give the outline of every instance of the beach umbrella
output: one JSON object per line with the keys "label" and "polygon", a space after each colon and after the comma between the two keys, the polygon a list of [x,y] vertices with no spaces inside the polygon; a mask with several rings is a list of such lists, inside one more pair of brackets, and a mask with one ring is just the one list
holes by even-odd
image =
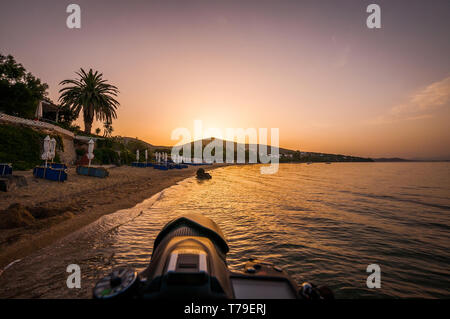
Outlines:
{"label": "beach umbrella", "polygon": [[43,110],[42,101],[39,101],[39,103],[36,109],[35,116],[38,119],[42,118],[43,114]]}
{"label": "beach umbrella", "polygon": [[49,148],[49,157],[53,163],[53,161],[54,157],[55,159],[56,149],[56,140],[53,138],[50,139]]}
{"label": "beach umbrella", "polygon": [[44,161],[45,159],[45,166],[47,166],[47,160],[49,159],[50,143],[50,137],[47,135],[44,139],[43,149],[43,153],[41,157]]}
{"label": "beach umbrella", "polygon": [[136,150],[136,158],[138,163],[139,161],[139,156],[140,158],[139,154],[139,150]]}
{"label": "beach umbrella", "polygon": [[88,151],[87,156],[89,160],[89,162],[88,166],[92,165],[91,164],[91,161],[94,157],[94,152],[93,154],[94,149],[94,145],[95,143],[91,138],[88,143]]}
{"label": "beach umbrella", "polygon": [[148,157],[148,151],[146,148],[145,153],[145,159],[147,163]]}

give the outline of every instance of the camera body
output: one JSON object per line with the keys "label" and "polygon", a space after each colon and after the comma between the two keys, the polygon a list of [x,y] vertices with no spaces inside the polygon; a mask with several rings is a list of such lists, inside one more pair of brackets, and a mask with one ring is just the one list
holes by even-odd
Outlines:
{"label": "camera body", "polygon": [[155,240],[151,261],[148,267],[140,274],[128,267],[121,267],[116,269],[109,275],[99,281],[94,288],[93,292],[94,298],[105,299],[125,297],[130,298],[166,299],[173,298],[185,299],[190,298],[213,299],[294,299],[304,297],[302,291],[285,271],[281,268],[268,263],[253,259],[249,259],[242,272],[232,272],[227,268],[226,255],[229,250],[228,245],[218,226],[210,219],[202,215],[190,214],[176,219],[168,223],[159,234]]}

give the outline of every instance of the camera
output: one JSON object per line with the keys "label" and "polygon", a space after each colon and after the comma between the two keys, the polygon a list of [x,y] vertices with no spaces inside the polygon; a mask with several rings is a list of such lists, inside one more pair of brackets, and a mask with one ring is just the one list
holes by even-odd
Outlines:
{"label": "camera", "polygon": [[250,257],[241,272],[229,271],[226,258],[229,249],[226,239],[217,224],[208,217],[197,214],[187,214],[171,221],[164,227],[155,239],[152,257],[148,267],[139,274],[133,269],[129,267],[120,267],[115,269],[107,276],[98,281],[93,290],[93,298],[98,299],[125,298],[162,299],[176,298],[181,299],[190,298],[213,299],[327,299],[334,297],[332,293],[327,287],[318,287],[309,283],[304,283],[300,288],[283,268]]}

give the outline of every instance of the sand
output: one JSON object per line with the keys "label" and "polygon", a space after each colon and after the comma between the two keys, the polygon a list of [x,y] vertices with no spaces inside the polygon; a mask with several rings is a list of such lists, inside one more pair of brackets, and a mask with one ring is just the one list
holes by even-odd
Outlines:
{"label": "sand", "polygon": [[[130,208],[168,187],[188,177],[194,176],[198,167],[193,167],[163,171],[153,169],[124,166],[120,167],[108,167],[110,176],[106,178],[99,178],[77,175],[74,167],[68,169],[68,180],[63,183],[34,178],[31,171],[19,172],[13,172],[17,175],[22,175],[26,177],[28,185],[6,193],[0,192],[0,212],[16,202],[28,208],[36,208],[49,209],[59,212],[56,216],[37,220],[34,224],[16,228],[0,230],[0,270],[14,260],[22,258],[39,249],[44,247],[94,221],[105,214],[109,214],[121,209]],[[207,170],[224,165],[216,164],[212,166],[207,166]]]}

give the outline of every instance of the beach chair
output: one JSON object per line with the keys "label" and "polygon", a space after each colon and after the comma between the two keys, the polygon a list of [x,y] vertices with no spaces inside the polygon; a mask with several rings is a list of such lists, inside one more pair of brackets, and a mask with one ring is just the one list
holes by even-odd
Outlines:
{"label": "beach chair", "polygon": [[158,164],[157,164],[153,165],[154,170],[155,169],[162,170],[168,170],[169,168],[167,166]]}
{"label": "beach chair", "polygon": [[0,163],[0,176],[3,176],[12,175],[12,165],[8,163]]}
{"label": "beach chair", "polygon": [[136,167],[138,167],[143,168],[148,167],[147,164],[148,163],[140,162],[133,162],[132,161],[131,166]]}
{"label": "beach chair", "polygon": [[33,170],[33,175],[37,178],[41,178],[53,181],[58,181],[63,182],[67,180],[67,176],[66,169],[60,168],[54,168],[42,166],[36,166]]}
{"label": "beach chair", "polygon": [[48,165],[52,168],[59,169],[67,169],[67,166],[65,164],[59,163],[51,163]]}
{"label": "beach chair", "polygon": [[77,166],[76,170],[77,174],[82,175],[96,177],[101,178],[105,178],[109,176],[109,171],[102,167],[93,167],[81,166]]}

